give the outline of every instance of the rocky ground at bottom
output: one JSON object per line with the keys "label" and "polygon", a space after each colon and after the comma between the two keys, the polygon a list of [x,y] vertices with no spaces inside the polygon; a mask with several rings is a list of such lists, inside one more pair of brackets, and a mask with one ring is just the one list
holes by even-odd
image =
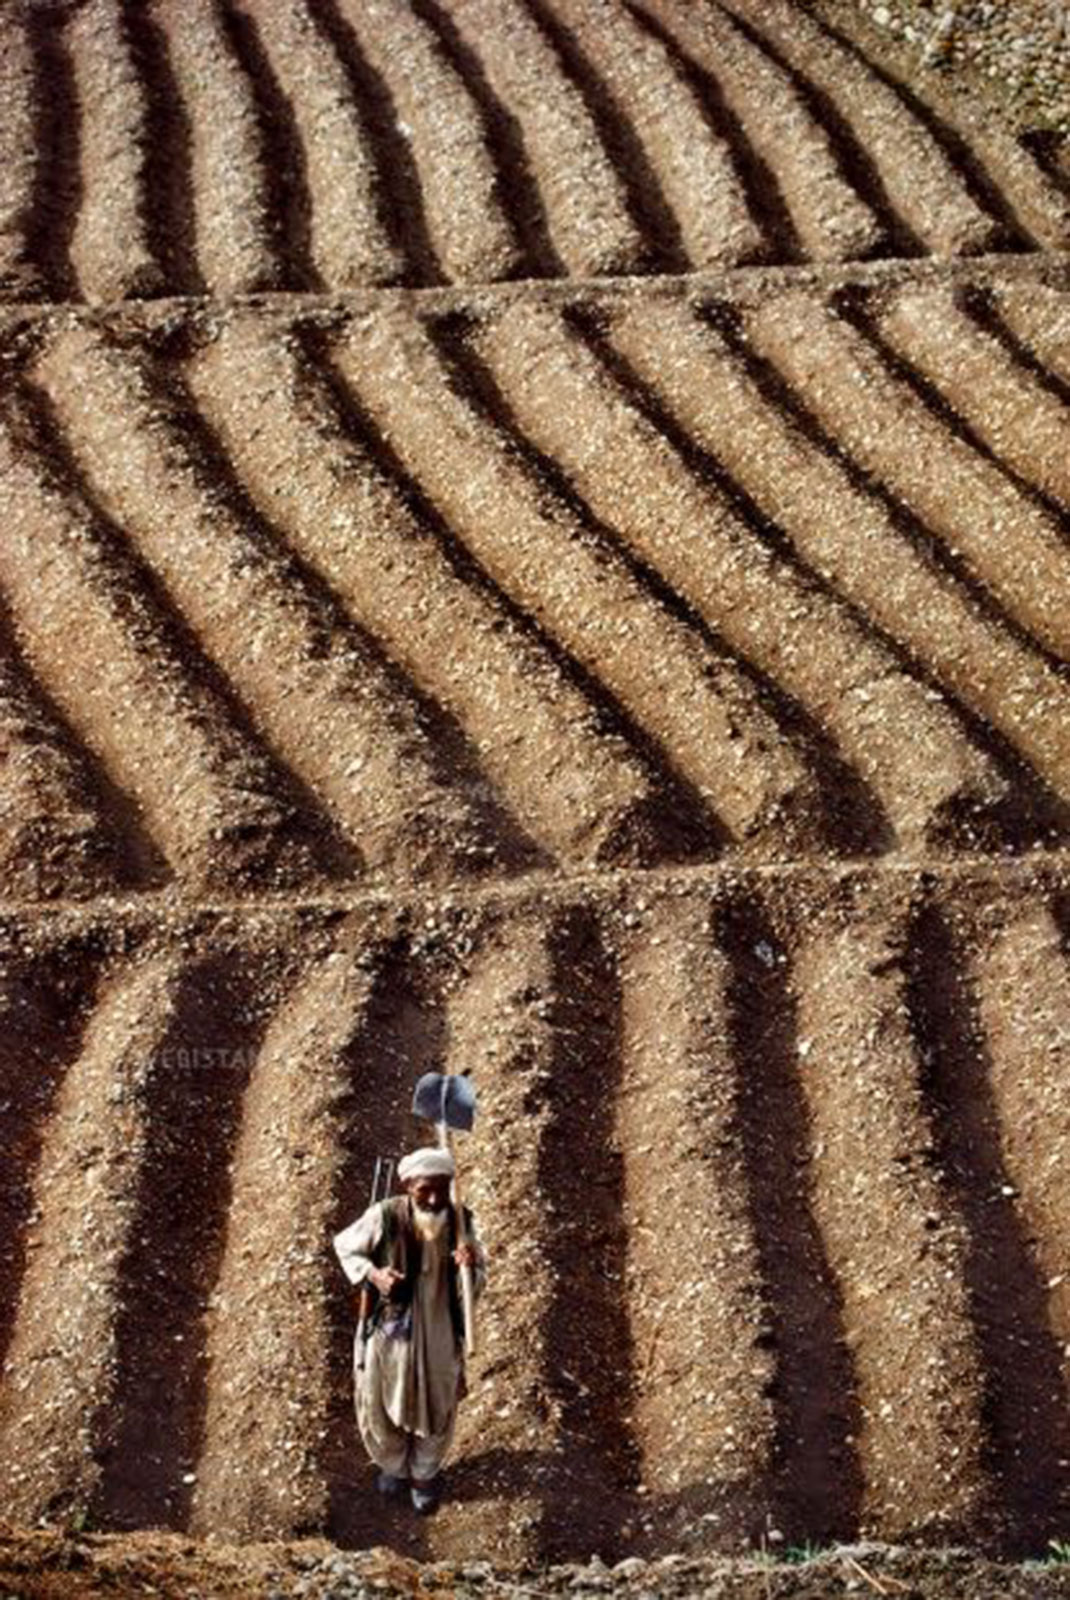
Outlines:
{"label": "rocky ground at bottom", "polygon": [[1054,1547],[1045,1559],[1011,1565],[988,1561],[961,1549],[923,1551],[872,1543],[838,1546],[825,1550],[761,1550],[748,1559],[694,1558],[671,1554],[653,1562],[629,1558],[609,1567],[601,1561],[507,1570],[488,1561],[463,1564],[413,1562],[380,1547],[352,1554],[320,1540],[232,1545],[149,1531],[126,1535],[77,1533],[63,1529],[21,1530],[0,1526],[0,1600],[72,1600],[98,1596],[147,1595],[173,1600],[369,1600],[399,1596],[417,1600],[533,1600],[553,1596],[622,1596],[633,1600],[705,1595],[723,1600],[819,1600],[835,1596],[897,1596],[909,1600],[1051,1600],[1070,1594],[1070,1547]]}

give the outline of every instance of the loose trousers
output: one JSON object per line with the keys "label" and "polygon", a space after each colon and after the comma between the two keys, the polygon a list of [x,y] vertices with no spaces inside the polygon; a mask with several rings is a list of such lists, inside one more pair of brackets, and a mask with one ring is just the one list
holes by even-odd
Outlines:
{"label": "loose trousers", "polygon": [[425,1481],[437,1475],[453,1440],[457,1411],[456,1402],[451,1409],[446,1429],[438,1433],[427,1435],[413,1433],[398,1427],[387,1413],[382,1403],[377,1366],[369,1353],[365,1370],[354,1370],[354,1386],[356,1417],[363,1444],[373,1462],[383,1471],[399,1478],[412,1478]]}

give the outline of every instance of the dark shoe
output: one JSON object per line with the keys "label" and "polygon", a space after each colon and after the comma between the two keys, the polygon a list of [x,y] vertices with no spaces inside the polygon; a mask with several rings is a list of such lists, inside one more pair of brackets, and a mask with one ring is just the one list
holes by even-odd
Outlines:
{"label": "dark shoe", "polygon": [[440,1497],[440,1490],[436,1481],[432,1481],[425,1484],[412,1484],[410,1492],[412,1506],[420,1515],[427,1515],[432,1513],[438,1508]]}
{"label": "dark shoe", "polygon": [[376,1490],[383,1496],[393,1496],[399,1494],[404,1486],[405,1480],[401,1478],[380,1470],[377,1475],[375,1481]]}

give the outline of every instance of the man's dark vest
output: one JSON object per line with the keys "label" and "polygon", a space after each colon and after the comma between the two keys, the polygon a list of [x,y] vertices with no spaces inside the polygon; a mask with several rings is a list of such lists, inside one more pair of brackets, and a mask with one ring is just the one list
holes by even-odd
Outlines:
{"label": "man's dark vest", "polygon": [[[372,1255],[375,1267],[390,1267],[403,1276],[386,1302],[380,1297],[372,1318],[373,1326],[377,1324],[386,1309],[397,1310],[411,1306],[421,1268],[422,1244],[412,1226],[409,1197],[401,1194],[382,1202],[383,1224],[382,1236]],[[456,1218],[454,1208],[450,1206],[447,1213],[447,1279],[450,1314],[457,1340],[462,1341],[464,1332],[463,1313],[459,1288],[459,1271],[452,1255],[456,1247]],[[471,1229],[472,1215],[466,1206],[465,1217],[467,1228]]]}

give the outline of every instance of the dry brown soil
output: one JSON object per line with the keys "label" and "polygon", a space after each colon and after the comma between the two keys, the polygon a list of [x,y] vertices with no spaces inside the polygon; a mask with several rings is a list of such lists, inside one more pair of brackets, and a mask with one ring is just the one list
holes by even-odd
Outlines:
{"label": "dry brown soil", "polygon": [[[6,1555],[19,1594],[60,1594],[56,1573],[156,1549],[105,1535],[169,1530],[157,1592],[254,1580],[208,1573],[210,1542],[318,1539],[430,1563],[435,1594],[467,1564],[693,1559],[864,1539],[1026,1558],[1070,1537],[1070,668],[1070,198],[1064,176],[970,104],[904,78],[843,20],[782,0],[196,0],[17,0],[0,21],[0,1512],[18,1528]],[[482,1109],[462,1160],[493,1264],[445,1506],[427,1522],[374,1502],[351,1415],[352,1310],[329,1240],[363,1206],[373,1160],[427,1136],[408,1111],[419,1073],[471,1069]],[[961,1556],[926,1593],[1058,1593],[1057,1569],[994,1576]],[[691,1572],[724,1595],[840,1593],[768,1565]],[[834,1583],[905,1593],[869,1579],[836,1560]]]}

